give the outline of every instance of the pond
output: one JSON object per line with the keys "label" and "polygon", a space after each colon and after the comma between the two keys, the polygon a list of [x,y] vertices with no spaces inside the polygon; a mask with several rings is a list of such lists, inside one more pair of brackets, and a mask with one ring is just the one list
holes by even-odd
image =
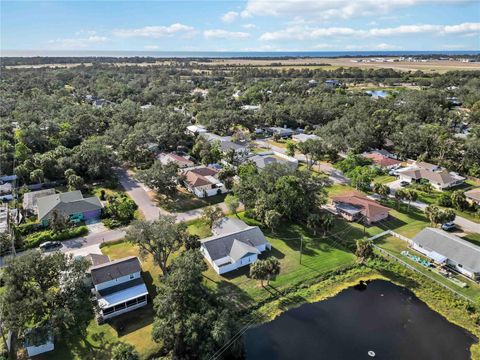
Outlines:
{"label": "pond", "polygon": [[380,98],[384,98],[388,96],[389,93],[387,91],[381,90],[370,90],[365,92],[370,95],[374,98],[376,99]]}
{"label": "pond", "polygon": [[457,360],[470,359],[470,345],[478,340],[468,331],[449,322],[439,314],[430,309],[409,290],[387,281],[378,280],[361,285],[344,290],[336,296],[320,302],[303,305],[282,314],[273,321],[251,329],[246,332],[246,360],[280,359],[388,359]]}

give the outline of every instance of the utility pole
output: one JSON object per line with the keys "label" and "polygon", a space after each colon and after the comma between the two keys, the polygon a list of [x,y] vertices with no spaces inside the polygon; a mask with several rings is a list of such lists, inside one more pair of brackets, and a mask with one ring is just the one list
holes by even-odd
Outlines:
{"label": "utility pole", "polygon": [[301,241],[300,246],[300,255],[299,262],[301,265],[302,261],[302,257],[303,243],[303,235],[301,235],[300,238]]}

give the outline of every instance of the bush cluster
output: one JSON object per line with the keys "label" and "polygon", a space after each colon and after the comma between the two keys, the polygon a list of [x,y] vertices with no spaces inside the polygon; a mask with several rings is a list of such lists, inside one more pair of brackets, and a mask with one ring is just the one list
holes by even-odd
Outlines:
{"label": "bush cluster", "polygon": [[28,249],[37,247],[42,243],[48,241],[61,241],[73,238],[82,236],[88,234],[88,230],[87,226],[80,226],[78,227],[70,228],[58,233],[53,232],[52,230],[48,230],[37,232],[31,234],[26,237],[24,243],[24,247]]}

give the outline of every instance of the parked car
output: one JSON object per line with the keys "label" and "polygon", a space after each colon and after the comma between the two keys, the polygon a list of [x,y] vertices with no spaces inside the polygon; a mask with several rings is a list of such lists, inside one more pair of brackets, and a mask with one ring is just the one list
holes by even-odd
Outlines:
{"label": "parked car", "polygon": [[447,222],[449,223],[442,224],[441,228],[445,231],[452,231],[456,229],[456,225],[452,222]]}
{"label": "parked car", "polygon": [[401,187],[405,187],[409,185],[410,183],[407,181],[401,181],[400,184]]}
{"label": "parked car", "polygon": [[39,245],[39,248],[44,251],[57,248],[62,246],[62,243],[59,241],[47,241]]}

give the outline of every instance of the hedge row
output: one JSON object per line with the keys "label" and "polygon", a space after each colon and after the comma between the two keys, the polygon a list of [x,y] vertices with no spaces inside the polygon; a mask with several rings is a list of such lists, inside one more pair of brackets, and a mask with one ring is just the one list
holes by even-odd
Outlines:
{"label": "hedge row", "polygon": [[34,233],[30,234],[25,238],[24,245],[25,248],[34,248],[38,246],[42,243],[48,241],[61,241],[77,237],[83,236],[88,234],[88,230],[87,226],[80,226],[78,227],[70,228],[63,231],[59,233],[55,233],[51,230],[47,230]]}

